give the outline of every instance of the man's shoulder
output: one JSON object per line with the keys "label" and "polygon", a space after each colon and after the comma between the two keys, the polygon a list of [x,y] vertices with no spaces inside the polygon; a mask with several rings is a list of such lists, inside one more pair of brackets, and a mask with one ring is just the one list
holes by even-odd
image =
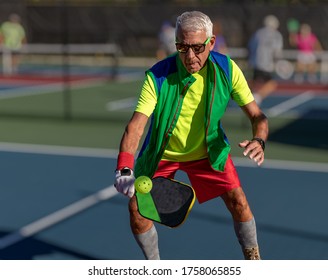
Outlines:
{"label": "man's shoulder", "polygon": [[227,77],[231,76],[230,75],[230,71],[231,65],[230,57],[226,55],[216,52],[212,51],[210,57],[210,59],[224,71]]}
{"label": "man's shoulder", "polygon": [[151,67],[148,71],[152,72],[155,77],[159,77],[166,76],[177,71],[176,55],[172,55],[158,62]]}

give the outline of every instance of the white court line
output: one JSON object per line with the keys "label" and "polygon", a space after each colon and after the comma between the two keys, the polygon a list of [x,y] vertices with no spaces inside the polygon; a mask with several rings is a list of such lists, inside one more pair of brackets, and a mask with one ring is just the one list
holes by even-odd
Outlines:
{"label": "white court line", "polygon": [[17,89],[18,88],[2,90],[0,92],[0,99],[10,99],[18,97],[45,94],[52,92],[61,90],[62,89],[62,85],[56,83],[56,84],[39,85],[33,86],[27,86]]}
{"label": "white court line", "polygon": [[94,157],[113,158],[117,158],[118,150],[112,149],[91,148],[81,147],[74,147],[60,146],[48,145],[28,144],[14,143],[0,142],[0,151],[22,153],[42,154],[51,155],[76,156],[87,157]]}
{"label": "white court line", "polygon": [[[10,152],[25,153],[69,156],[92,157],[107,158],[116,159],[118,154],[118,150],[114,149],[89,148],[81,147],[73,147],[49,145],[29,144],[14,143],[0,142],[0,151]],[[322,172],[328,172],[328,163],[307,162],[299,161],[280,160],[272,159],[265,159],[264,164],[260,168],[277,169],[292,170],[299,171]],[[256,163],[253,161],[245,157],[233,157],[233,160],[236,166],[246,167],[250,167],[259,168]]]}
{"label": "white court line", "polygon": [[[2,90],[0,90],[0,99],[10,99],[25,96],[29,96],[45,94],[51,93],[59,91],[62,91],[67,84],[63,82],[55,82],[57,83],[52,83],[32,86],[28,86],[17,88]],[[107,80],[104,78],[92,78],[78,81],[69,81],[69,87],[73,89],[81,89],[85,88],[94,87],[104,83]]]}
{"label": "white court line", "polygon": [[121,100],[112,101],[107,103],[106,106],[107,111],[115,111],[125,109],[133,108],[136,106],[137,102],[137,98],[135,97],[129,97],[131,98],[119,99]]}
{"label": "white court line", "polygon": [[39,219],[27,225],[12,233],[7,235],[0,239],[0,249],[6,248],[21,241],[38,233],[56,224],[93,206],[118,194],[118,193],[113,185],[111,185],[93,194],[63,208],[46,216]]}
{"label": "white court line", "polygon": [[[64,90],[64,87],[68,84],[71,89],[79,89],[95,87],[104,84],[108,82],[108,78],[101,77],[99,78],[87,78],[82,80],[76,81],[70,81],[67,83],[60,81],[61,82],[50,83],[38,85],[34,85],[20,86],[20,88],[12,88],[8,89],[0,90],[0,99],[10,99],[19,97],[46,94]],[[117,78],[118,82],[128,82],[138,80],[142,77],[139,73],[137,74],[120,74]],[[134,102],[136,103],[136,99]]]}
{"label": "white court line", "polygon": [[137,72],[135,73],[131,73],[121,74],[117,75],[116,80],[119,83],[131,82],[136,81],[143,79],[145,75],[144,72]]}
{"label": "white court line", "polygon": [[295,161],[281,160],[269,159],[265,159],[264,163],[259,167],[257,165],[255,162],[247,158],[238,157],[234,157],[233,160],[236,166],[244,167],[266,168],[267,169],[288,170],[295,171],[318,172],[328,173],[328,165],[327,163],[305,162]]}
{"label": "white court line", "polygon": [[308,101],[314,98],[314,93],[311,91],[307,91],[301,94],[296,96],[295,97],[290,99],[270,108],[267,112],[268,116],[273,117],[275,117],[279,115]]}

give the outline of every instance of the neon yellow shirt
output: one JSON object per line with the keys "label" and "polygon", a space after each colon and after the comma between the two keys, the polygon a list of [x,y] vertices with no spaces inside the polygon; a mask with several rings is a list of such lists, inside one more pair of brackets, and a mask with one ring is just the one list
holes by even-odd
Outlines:
{"label": "neon yellow shirt", "polygon": [[4,38],[4,45],[9,49],[13,50],[17,50],[21,48],[22,46],[22,41],[25,37],[25,33],[24,29],[20,24],[16,23],[8,22],[6,22],[1,25],[0,29],[0,33]]}
{"label": "neon yellow shirt", "polygon": [[[184,100],[178,121],[163,156],[163,160],[177,161],[181,162],[201,159],[207,157],[207,151],[205,141],[205,124],[204,120],[205,112],[205,95],[202,93],[207,91],[206,79],[207,81],[207,66],[205,65],[199,72],[192,74],[197,80],[191,85],[186,94]],[[246,81],[242,72],[235,62],[231,60],[232,62],[232,89],[231,97],[239,106],[243,106],[254,100],[253,96]],[[157,98],[154,84],[150,76],[147,75],[145,79],[135,111],[145,114],[149,117],[152,113],[157,103]]]}

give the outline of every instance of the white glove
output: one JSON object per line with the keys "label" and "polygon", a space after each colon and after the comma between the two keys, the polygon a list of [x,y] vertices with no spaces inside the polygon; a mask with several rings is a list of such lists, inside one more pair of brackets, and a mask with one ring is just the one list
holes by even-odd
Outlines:
{"label": "white glove", "polygon": [[125,168],[121,170],[116,170],[115,175],[115,183],[114,185],[118,192],[119,192],[131,198],[134,195],[135,191],[134,183],[135,179],[134,175],[133,170],[132,170],[128,168]]}

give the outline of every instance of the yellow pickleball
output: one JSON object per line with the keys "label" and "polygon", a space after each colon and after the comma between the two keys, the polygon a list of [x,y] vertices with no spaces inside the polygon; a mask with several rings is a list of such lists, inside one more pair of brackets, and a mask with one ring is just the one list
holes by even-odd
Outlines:
{"label": "yellow pickleball", "polygon": [[152,188],[152,182],[150,178],[146,176],[141,176],[137,178],[136,179],[134,183],[135,187],[135,188],[137,192],[145,194],[146,193],[150,192]]}

